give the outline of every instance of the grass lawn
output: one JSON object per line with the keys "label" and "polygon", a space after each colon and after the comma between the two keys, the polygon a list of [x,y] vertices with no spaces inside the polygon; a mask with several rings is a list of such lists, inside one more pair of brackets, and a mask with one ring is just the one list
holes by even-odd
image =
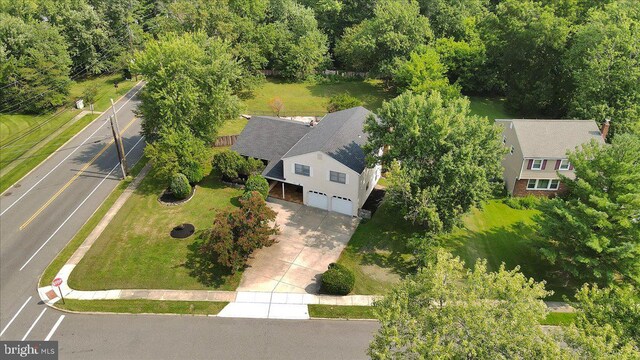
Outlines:
{"label": "grass lawn", "polygon": [[[199,184],[195,195],[189,202],[176,206],[166,206],[158,203],[158,197],[164,189],[165,184],[153,178],[153,173],[150,173],[108,226],[73,272],[68,282],[72,288],[82,290],[119,289],[206,289],[235,290],[242,275],[240,272],[232,276],[217,268],[212,277],[203,272],[194,273],[187,265],[191,245],[195,242],[199,232],[209,227],[217,210],[237,205],[237,198],[242,194],[242,190],[225,186],[214,175],[210,175]],[[169,233],[173,227],[183,223],[191,223],[195,225],[197,233],[188,239],[181,240],[170,238]]]}
{"label": "grass lawn", "polygon": [[[520,264],[522,273],[539,281],[547,280],[547,289],[554,290],[554,295],[547,300],[562,300],[562,295],[572,295],[575,287],[567,281],[538,255],[532,243],[536,231],[531,227],[536,210],[518,210],[510,208],[500,200],[491,200],[481,209],[475,209],[463,218],[463,225],[444,237],[443,244],[450,251],[464,260],[467,266],[472,266],[478,258],[486,258],[490,270],[497,270],[503,261],[509,270]],[[420,229],[403,220],[401,216],[384,202],[371,219],[361,224],[337,261],[353,270],[356,278],[353,294],[383,294],[404,276],[415,271],[412,261],[413,257],[406,245],[407,239],[414,235],[421,235]]]}
{"label": "grass lawn", "polygon": [[308,305],[310,318],[329,318],[352,319],[375,319],[374,312],[374,307],[370,306],[342,306],[324,305],[312,304]]}
{"label": "grass lawn", "polygon": [[504,103],[504,99],[500,98],[486,97],[471,96],[469,98],[471,103],[470,105],[472,113],[481,116],[486,116],[491,121],[498,119],[503,119],[512,118],[515,116],[509,113],[505,108]]}
{"label": "grass lawn", "polygon": [[387,203],[383,203],[370,220],[364,221],[359,225],[337,262],[352,269],[356,278],[353,294],[383,294],[404,276],[414,271],[413,258],[406,246],[406,239],[419,232],[418,228],[412,226],[394,211],[390,207]]}
{"label": "grass lawn", "polygon": [[576,313],[572,313],[550,312],[547,316],[541,323],[541,325],[546,325],[565,326],[575,322],[577,315]]}
{"label": "grass lawn", "polygon": [[327,113],[326,106],[331,96],[342,93],[347,93],[362,100],[365,107],[373,111],[379,108],[384,100],[390,99],[392,95],[384,91],[381,85],[381,81],[373,80],[347,80],[340,82],[317,83],[313,82],[291,83],[270,77],[254,91],[254,96],[250,99],[245,100],[246,112],[253,115],[275,115],[269,105],[269,101],[276,97],[280,97],[285,105],[280,116],[321,116]]}
{"label": "grass lawn", "polygon": [[83,300],[65,299],[65,305],[58,301],[54,306],[58,308],[72,311],[85,312],[127,313],[132,313],[136,314],[140,313],[171,314],[208,315],[216,315],[229,303],[225,302],[191,301],[168,301],[146,300]]}
{"label": "grass lawn", "polygon": [[232,135],[239,135],[242,131],[248,122],[246,118],[239,117],[239,118],[227,120],[220,129],[217,136]]}

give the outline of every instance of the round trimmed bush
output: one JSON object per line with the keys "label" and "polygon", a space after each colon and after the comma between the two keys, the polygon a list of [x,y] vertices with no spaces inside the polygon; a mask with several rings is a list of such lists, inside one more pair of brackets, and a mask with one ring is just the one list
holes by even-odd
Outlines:
{"label": "round trimmed bush", "polygon": [[176,173],[172,178],[170,185],[170,190],[173,194],[175,198],[180,199],[186,199],[190,194],[192,189],[186,176],[181,173]]}
{"label": "round trimmed bush", "polygon": [[268,195],[269,191],[269,185],[267,179],[260,175],[251,175],[248,179],[245,184],[245,193],[248,193],[254,191],[258,192],[266,199]]}
{"label": "round trimmed bush", "polygon": [[328,268],[328,270],[323,273],[321,279],[321,286],[320,290],[322,293],[334,295],[347,295],[352,291],[355,284],[355,277],[351,270],[339,264],[331,263]]}

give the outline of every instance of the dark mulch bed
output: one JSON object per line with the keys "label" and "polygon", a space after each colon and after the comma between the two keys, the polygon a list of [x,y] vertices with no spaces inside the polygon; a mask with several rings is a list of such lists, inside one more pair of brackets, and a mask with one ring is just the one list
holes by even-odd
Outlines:
{"label": "dark mulch bed", "polygon": [[373,214],[375,213],[382,202],[383,199],[386,192],[384,189],[375,188],[371,193],[370,195],[364,204],[362,208],[369,211]]}
{"label": "dark mulch bed", "polygon": [[195,229],[194,225],[185,223],[177,226],[173,228],[170,234],[171,237],[181,239],[186,238],[194,234],[195,233]]}

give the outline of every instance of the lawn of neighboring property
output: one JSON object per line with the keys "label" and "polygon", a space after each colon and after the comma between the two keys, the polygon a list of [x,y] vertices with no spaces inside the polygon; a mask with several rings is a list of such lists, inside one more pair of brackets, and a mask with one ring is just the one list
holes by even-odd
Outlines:
{"label": "lawn of neighboring property", "polygon": [[[97,114],[85,116],[69,127],[69,122],[82,111],[74,108],[72,103],[83,93],[84,89],[95,84],[98,90],[95,109],[97,112],[106,110],[110,104],[110,98],[117,100],[135,85],[135,81],[124,81],[120,75],[108,75],[73,83],[71,87],[67,106],[60,108],[53,112],[39,115],[19,114],[0,114],[0,168],[4,168],[12,163],[18,164],[10,171],[0,176],[0,192],[5,190],[27,173],[98,116]],[[35,146],[42,145],[43,141],[47,141],[38,151],[28,156],[24,154]],[[53,138],[46,139],[57,130],[63,130]],[[116,90],[113,86],[116,81],[120,87]]]}
{"label": "lawn of neighboring property", "polygon": [[504,102],[506,101],[502,98],[490,97],[470,96],[470,105],[472,113],[481,116],[485,116],[491,121],[498,119],[512,118],[515,114],[510,114],[505,107]]}
{"label": "lawn of neighboring property", "polygon": [[275,115],[269,105],[269,101],[276,97],[282,99],[284,106],[280,116],[322,116],[326,114],[326,106],[331,96],[342,93],[347,93],[363,101],[363,106],[373,111],[379,108],[384,100],[389,100],[393,96],[382,88],[382,82],[378,80],[349,80],[339,81],[327,80],[327,83],[320,83],[311,81],[298,83],[291,83],[275,78],[269,78],[255,90],[252,98],[245,100],[246,112],[251,115]]}
{"label": "lawn of neighboring property", "polygon": [[239,117],[239,118],[227,120],[222,126],[218,132],[218,136],[233,135],[239,135],[242,131],[248,122],[246,118]]}
{"label": "lawn of neighboring property", "polygon": [[[176,206],[165,206],[157,201],[166,184],[155,179],[152,171],[142,182],[136,191],[118,213],[72,273],[68,283],[72,288],[82,290],[119,289],[206,289],[235,290],[242,275],[240,271],[232,276],[218,269],[211,275],[201,272],[193,273],[187,266],[191,246],[195,241],[199,232],[210,227],[216,212],[225,207],[238,206],[238,197],[242,194],[242,190],[224,185],[218,180],[218,176],[211,174],[200,183],[194,196],[189,202]],[[193,223],[198,231],[192,237],[182,240],[170,238],[169,234],[172,228],[183,223]]]}
{"label": "lawn of neighboring property", "polygon": [[374,311],[374,307],[370,306],[342,306],[326,305],[310,304],[308,306],[310,318],[328,318],[351,319],[375,319]]}
{"label": "lawn of neighboring property", "polygon": [[163,313],[174,314],[201,315],[216,315],[229,303],[225,302],[191,301],[169,301],[147,300],[82,300],[66,299],[64,304],[61,302],[56,302],[55,307],[66,310],[82,312],[128,313],[138,314],[141,313],[150,313],[159,314]]}
{"label": "lawn of neighboring property", "polygon": [[[489,270],[497,270],[503,261],[509,270],[520,264],[522,273],[539,281],[547,280],[547,288],[556,292],[550,299],[561,300],[563,295],[572,295],[576,287],[564,280],[560,273],[541,259],[533,243],[536,231],[531,227],[536,210],[518,210],[508,207],[499,199],[487,201],[482,209],[474,209],[463,218],[462,226],[442,238],[442,245],[471,267],[480,258],[486,258]],[[356,281],[353,294],[383,294],[403,276],[415,271],[412,260],[413,256],[407,246],[407,239],[414,235],[421,236],[421,230],[406,221],[385,202],[370,220],[362,222],[341,255],[338,262],[354,270]]]}

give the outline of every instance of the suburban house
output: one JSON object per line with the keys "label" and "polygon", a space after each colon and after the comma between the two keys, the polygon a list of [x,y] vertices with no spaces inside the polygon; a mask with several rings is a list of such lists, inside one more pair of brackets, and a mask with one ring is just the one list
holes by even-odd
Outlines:
{"label": "suburban house", "polygon": [[307,123],[279,118],[259,116],[252,117],[231,149],[244,156],[258,158],[267,163],[262,175],[271,182],[270,196],[292,201],[300,202],[307,205],[348,215],[356,216],[380,178],[381,174],[381,166],[367,167],[362,146],[367,142],[367,136],[363,130],[364,121],[373,113],[363,107],[357,107],[328,114],[318,122]]}
{"label": "suburban house", "polygon": [[571,179],[575,177],[573,168],[567,157],[567,153],[592,140],[603,143],[609,128],[609,121],[605,123],[601,133],[595,121],[581,120],[549,120],[527,119],[496,119],[496,123],[503,127],[502,138],[503,143],[509,150],[502,162],[504,169],[504,179],[507,191],[512,195],[516,196],[535,195],[551,197],[566,191],[566,187],[561,183],[559,173]]}

